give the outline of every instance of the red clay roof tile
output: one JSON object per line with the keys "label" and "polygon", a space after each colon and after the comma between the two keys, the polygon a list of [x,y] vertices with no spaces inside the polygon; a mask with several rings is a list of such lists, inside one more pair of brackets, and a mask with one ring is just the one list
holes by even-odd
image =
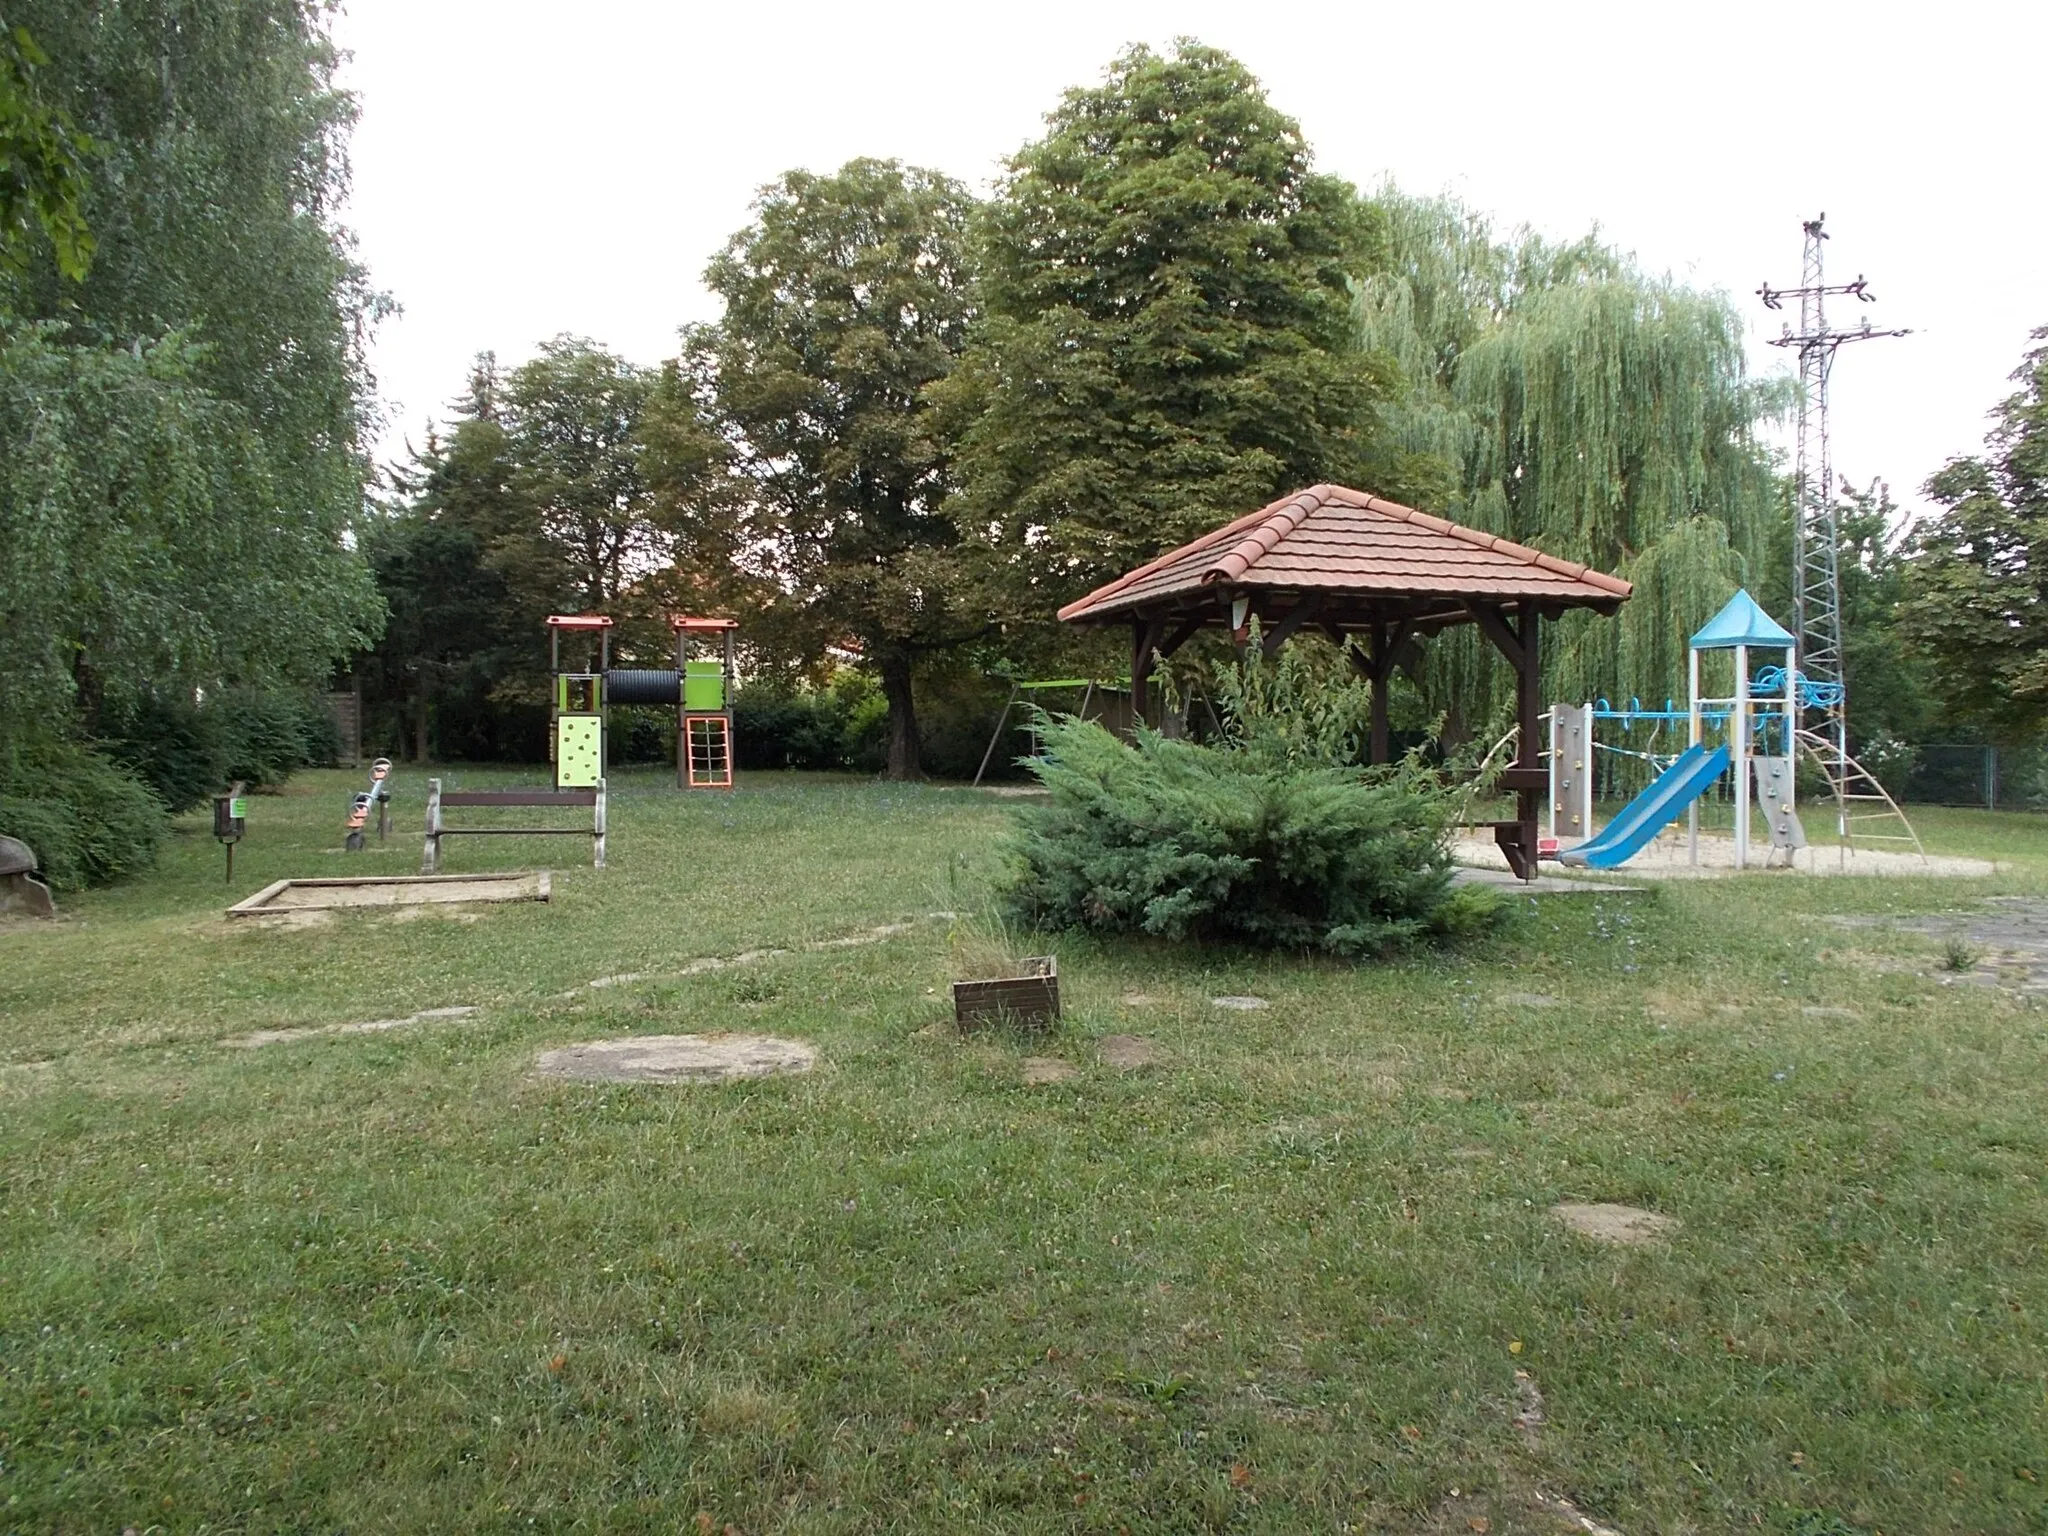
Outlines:
{"label": "red clay roof tile", "polygon": [[1345,487],[1320,484],[1284,498],[1163,555],[1059,610],[1060,620],[1101,618],[1195,591],[1216,583],[1252,588],[1341,590],[1365,596],[1428,595],[1521,599],[1609,608],[1631,595],[1631,584],[1596,570]]}

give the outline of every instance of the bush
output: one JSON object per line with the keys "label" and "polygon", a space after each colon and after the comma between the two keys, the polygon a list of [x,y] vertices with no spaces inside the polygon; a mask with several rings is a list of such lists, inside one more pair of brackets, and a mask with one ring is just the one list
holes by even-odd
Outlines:
{"label": "bush", "polygon": [[133,698],[110,705],[101,719],[102,750],[147,785],[173,814],[199,806],[225,785],[226,748],[221,738],[217,711],[203,709],[187,694],[164,693],[147,688]]}
{"label": "bush", "polygon": [[188,694],[146,689],[131,698],[109,704],[100,722],[101,749],[143,781],[173,813],[192,809],[239,778],[253,788],[280,784],[302,767],[337,762],[342,744],[334,714],[323,696],[311,691],[229,688],[199,704]]}
{"label": "bush", "polygon": [[1489,891],[1451,887],[1447,797],[1413,760],[1399,768],[1367,771],[1302,760],[1321,729],[1268,735],[1252,745],[1205,746],[1144,731],[1128,746],[1094,723],[1066,719],[1044,723],[1045,751],[1032,767],[1052,796],[1050,805],[1026,810],[1010,850],[1023,866],[1007,895],[1010,916],[1033,925],[1316,950],[1347,957],[1384,953],[1424,937],[1470,933],[1490,924],[1500,905]]}
{"label": "bush", "polygon": [[744,770],[778,769],[878,772],[885,761],[887,705],[873,681],[854,671],[841,671],[826,688],[797,690],[769,682],[742,687],[733,702],[737,766]]}
{"label": "bush", "polygon": [[303,714],[290,696],[245,688],[227,690],[208,706],[209,712],[217,714],[224,753],[224,778],[254,787],[281,784],[308,761]]}
{"label": "bush", "polygon": [[677,720],[673,709],[621,705],[612,709],[612,728],[608,752],[611,760],[622,765],[637,764],[674,764],[676,757]]}
{"label": "bush", "polygon": [[60,890],[109,884],[152,866],[165,826],[165,806],[138,777],[111,759],[67,742],[30,749],[0,771],[0,835],[18,837],[34,848],[48,883]]}

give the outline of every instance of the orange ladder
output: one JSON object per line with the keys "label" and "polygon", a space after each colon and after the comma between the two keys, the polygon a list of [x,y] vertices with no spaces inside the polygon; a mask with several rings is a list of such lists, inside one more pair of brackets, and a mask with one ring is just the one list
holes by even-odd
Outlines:
{"label": "orange ladder", "polygon": [[734,783],[731,747],[731,723],[728,714],[684,715],[684,787],[688,789],[731,789]]}

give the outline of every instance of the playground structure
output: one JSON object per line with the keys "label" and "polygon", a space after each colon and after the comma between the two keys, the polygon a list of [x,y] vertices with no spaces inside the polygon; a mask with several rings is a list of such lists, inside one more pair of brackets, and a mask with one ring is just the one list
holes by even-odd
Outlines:
{"label": "playground structure", "polygon": [[[674,669],[613,669],[610,664],[610,617],[598,615],[558,615],[548,617],[554,678],[550,725],[550,756],[557,790],[593,788],[606,776],[610,708],[614,706],[651,706],[677,709],[677,784],[684,789],[733,789],[734,743],[732,700],[737,686],[735,645],[737,622],[733,619],[674,616],[669,621],[676,645]],[[563,635],[586,636],[584,671],[564,671],[561,659]],[[706,660],[692,656],[693,646],[708,639],[722,642],[719,654]],[[595,638],[595,656],[589,650],[590,636]]]}
{"label": "playground structure", "polygon": [[[1854,824],[1864,823],[1863,840],[1905,843],[1924,858],[1916,833],[1882,785],[1823,734],[1800,729],[1800,710],[1831,707],[1829,693],[1840,684],[1805,678],[1797,670],[1797,640],[1763,611],[1746,591],[1740,591],[1689,642],[1687,709],[1598,705],[1554,705],[1549,714],[1549,820],[1546,854],[1569,866],[1608,869],[1627,862],[1682,813],[1687,817],[1689,862],[1699,864],[1699,801],[1728,775],[1733,819],[1733,865],[1739,871],[1752,863],[1752,799],[1763,820],[1765,868],[1777,860],[1789,868],[1807,840],[1795,807],[1797,766],[1801,752],[1820,770],[1838,810],[1840,858],[1847,862]],[[1592,828],[1596,754],[1602,750],[1647,760],[1658,771],[1653,781],[1596,833]],[[1650,723],[1659,729],[1683,719],[1687,746],[1671,758],[1597,741],[1598,722]],[[1732,652],[1733,693],[1722,698],[1702,695],[1702,659],[1714,652]],[[1751,651],[1777,652],[1782,661],[1751,672]],[[1868,823],[1895,821],[1902,831],[1872,832]]]}
{"label": "playground structure", "polygon": [[376,811],[378,839],[381,845],[388,837],[390,818],[390,776],[393,766],[388,758],[379,757],[372,764],[369,788],[353,794],[346,826],[345,850],[358,853],[365,845],[367,824],[372,809]]}
{"label": "playground structure", "polygon": [[[673,616],[669,621],[677,649],[675,669],[612,669],[608,615],[553,615],[548,618],[551,673],[549,748],[554,777],[552,789],[444,790],[439,779],[429,780],[422,874],[439,871],[443,838],[468,835],[591,836],[593,868],[605,868],[607,828],[607,757],[610,707],[647,705],[677,708],[677,782],[684,789],[731,789],[734,783],[732,701],[736,680],[734,619]],[[590,826],[450,826],[445,811],[461,808],[575,808],[591,810]],[[692,657],[692,645],[708,636],[722,640],[721,655],[707,660]],[[581,667],[563,667],[564,636],[582,639]]]}

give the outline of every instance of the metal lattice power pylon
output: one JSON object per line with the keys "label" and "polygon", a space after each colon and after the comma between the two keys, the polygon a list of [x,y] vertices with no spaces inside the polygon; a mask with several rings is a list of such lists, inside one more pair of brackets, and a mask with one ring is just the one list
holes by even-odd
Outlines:
{"label": "metal lattice power pylon", "polygon": [[1839,836],[1848,839],[1850,782],[1861,774],[1848,753],[1838,533],[1829,426],[1829,381],[1836,354],[1845,343],[1908,335],[1908,330],[1875,330],[1867,319],[1855,330],[1832,331],[1825,316],[1825,298],[1834,294],[1874,303],[1863,275],[1845,285],[1826,285],[1823,268],[1824,214],[1803,224],[1805,238],[1801,285],[1788,291],[1763,284],[1757,292],[1768,309],[1782,310],[1789,299],[1798,301],[1799,321],[1796,332],[1788,322],[1772,345],[1798,349],[1800,389],[1796,450],[1793,587],[1802,712],[1801,728],[1816,745],[1837,800]]}

